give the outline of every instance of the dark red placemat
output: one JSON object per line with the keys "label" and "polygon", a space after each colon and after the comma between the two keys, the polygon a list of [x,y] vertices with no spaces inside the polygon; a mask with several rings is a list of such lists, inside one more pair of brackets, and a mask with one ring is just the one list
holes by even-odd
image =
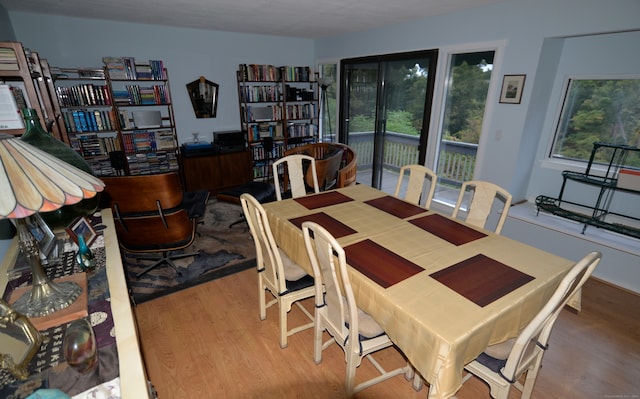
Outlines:
{"label": "dark red placemat", "polygon": [[304,206],[308,209],[314,209],[346,202],[353,201],[353,199],[343,194],[333,191],[318,194],[314,194],[301,197],[294,199],[297,202]]}
{"label": "dark red placemat", "polygon": [[534,279],[533,277],[486,256],[481,253],[470,258],[434,273],[430,276],[471,301],[482,307],[487,305]]}
{"label": "dark red placemat", "polygon": [[462,245],[475,240],[486,236],[486,234],[473,229],[446,217],[436,214],[432,214],[425,216],[410,220],[409,222],[432,234],[433,234],[457,246]]}
{"label": "dark red placemat", "polygon": [[323,227],[336,238],[344,237],[344,236],[356,233],[357,231],[322,212],[318,213],[312,214],[290,219],[291,222],[299,228],[302,228],[302,223],[306,221],[312,221],[317,223]]}
{"label": "dark red placemat", "polygon": [[383,287],[387,288],[424,270],[424,269],[393,252],[368,239],[345,247],[344,247],[347,263]]}
{"label": "dark red placemat", "polygon": [[392,196],[386,196],[367,201],[365,203],[376,208],[400,218],[405,218],[426,212],[426,209],[409,203]]}

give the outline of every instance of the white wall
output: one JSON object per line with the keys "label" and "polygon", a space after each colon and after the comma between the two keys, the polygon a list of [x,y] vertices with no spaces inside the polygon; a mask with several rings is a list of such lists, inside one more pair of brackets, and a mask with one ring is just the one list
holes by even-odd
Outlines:
{"label": "white wall", "polygon": [[[535,152],[540,141],[546,141],[548,132],[537,128],[531,131],[525,123],[534,123],[536,118],[545,117],[539,108],[532,108],[531,95],[539,87],[543,88],[543,94],[547,95],[555,82],[555,73],[538,64],[545,55],[542,50],[561,52],[561,43],[552,48],[544,48],[547,38],[589,35],[605,32],[640,29],[640,2],[632,0],[609,2],[594,0],[511,0],[488,6],[418,20],[403,24],[340,36],[316,40],[316,59],[327,60],[350,57],[456,46],[462,44],[504,40],[506,44],[502,56],[502,65],[496,65],[496,78],[501,79],[503,74],[527,74],[521,105],[493,104],[492,113],[488,115],[487,146],[481,149],[482,161],[476,168],[476,178],[490,180],[506,188],[513,194],[516,201],[525,198],[529,174],[533,165]],[[612,63],[617,63],[617,58],[600,53],[601,57]],[[497,84],[496,91],[489,96],[494,99],[498,98],[500,88]],[[639,56],[636,43],[629,51]],[[539,69],[541,74],[540,78],[536,75]],[[552,63],[558,60],[544,60]]]}
{"label": "white wall", "polygon": [[[66,17],[17,12],[11,12],[10,17],[18,40],[26,47],[36,51],[53,66],[64,67],[102,67],[102,56],[131,56],[140,61],[162,59],[169,73],[179,143],[192,140],[191,132],[200,132],[200,140],[212,141],[212,131],[240,129],[240,122],[235,72],[240,64],[246,63],[282,65],[314,65],[314,44],[313,40],[249,34],[179,28]],[[219,101],[216,119],[197,119],[192,109],[185,85],[201,76],[219,84]]]}
{"label": "white wall", "polygon": [[[564,86],[568,77],[586,77],[601,76],[618,77],[634,75],[640,79],[640,31],[567,38],[563,40],[563,51],[558,57],[556,70],[547,95],[537,98],[540,105],[540,115],[544,115],[544,119],[539,127],[541,131],[541,138],[536,146],[536,161],[531,168],[532,172],[526,196],[532,202],[538,194],[557,197],[562,183],[561,171],[565,169],[584,171],[585,165],[558,161],[552,162],[546,160],[546,156],[549,152],[562,102]],[[618,192],[613,197],[612,208],[640,218],[640,196]],[[596,201],[598,190],[592,187],[576,184],[567,185],[569,195],[573,194],[573,200]]]}
{"label": "white wall", "polygon": [[16,41],[15,35],[9,15],[6,9],[0,4],[0,41]]}

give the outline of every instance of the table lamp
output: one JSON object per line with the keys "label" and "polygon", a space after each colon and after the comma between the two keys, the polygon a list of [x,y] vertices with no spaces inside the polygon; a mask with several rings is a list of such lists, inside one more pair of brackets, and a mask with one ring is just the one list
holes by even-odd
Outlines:
{"label": "table lamp", "polygon": [[15,311],[29,317],[41,317],[65,308],[74,302],[81,294],[82,288],[74,282],[63,282],[57,283],[49,279],[41,264],[38,244],[27,226],[25,218],[39,212],[49,212],[94,196],[104,189],[104,183],[99,179],[11,135],[0,134],[0,200],[0,219],[14,219],[16,226],[20,249],[30,264],[33,282],[31,290],[22,295],[12,306]]}

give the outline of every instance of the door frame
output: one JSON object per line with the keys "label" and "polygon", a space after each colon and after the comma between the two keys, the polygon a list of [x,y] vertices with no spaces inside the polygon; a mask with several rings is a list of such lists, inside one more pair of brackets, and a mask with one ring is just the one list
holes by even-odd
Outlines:
{"label": "door frame", "polygon": [[383,138],[380,133],[384,130],[383,121],[380,117],[380,113],[383,109],[381,100],[384,96],[384,85],[385,63],[413,58],[428,58],[429,62],[427,70],[428,75],[422,125],[419,139],[418,158],[420,164],[424,164],[427,152],[427,144],[429,140],[429,127],[431,123],[431,115],[436,83],[436,74],[439,58],[439,49],[433,49],[374,55],[342,59],[339,63],[339,75],[340,82],[339,86],[338,137],[340,142],[348,144],[348,129],[345,128],[346,114],[345,110],[348,102],[347,75],[346,71],[347,66],[365,63],[378,63],[378,79],[377,83],[374,142],[374,160],[373,171],[374,181],[376,175],[381,176],[379,169],[381,168],[380,161],[383,155],[380,146]]}

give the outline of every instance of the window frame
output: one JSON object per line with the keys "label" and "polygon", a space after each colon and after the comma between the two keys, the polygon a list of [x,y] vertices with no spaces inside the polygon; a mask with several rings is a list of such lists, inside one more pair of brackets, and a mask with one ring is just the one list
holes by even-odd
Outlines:
{"label": "window frame", "polygon": [[[583,171],[588,163],[589,159],[587,158],[583,160],[566,157],[558,157],[553,155],[553,150],[555,146],[556,140],[559,134],[558,129],[560,125],[564,106],[567,100],[569,87],[572,80],[626,80],[631,79],[640,81],[640,73],[637,74],[569,74],[564,77],[562,85],[558,95],[556,108],[551,126],[551,130],[545,152],[545,156],[541,163],[542,167],[554,170],[562,171],[566,170],[577,171]],[[592,171],[605,173],[607,166],[596,163],[591,167]]]}

